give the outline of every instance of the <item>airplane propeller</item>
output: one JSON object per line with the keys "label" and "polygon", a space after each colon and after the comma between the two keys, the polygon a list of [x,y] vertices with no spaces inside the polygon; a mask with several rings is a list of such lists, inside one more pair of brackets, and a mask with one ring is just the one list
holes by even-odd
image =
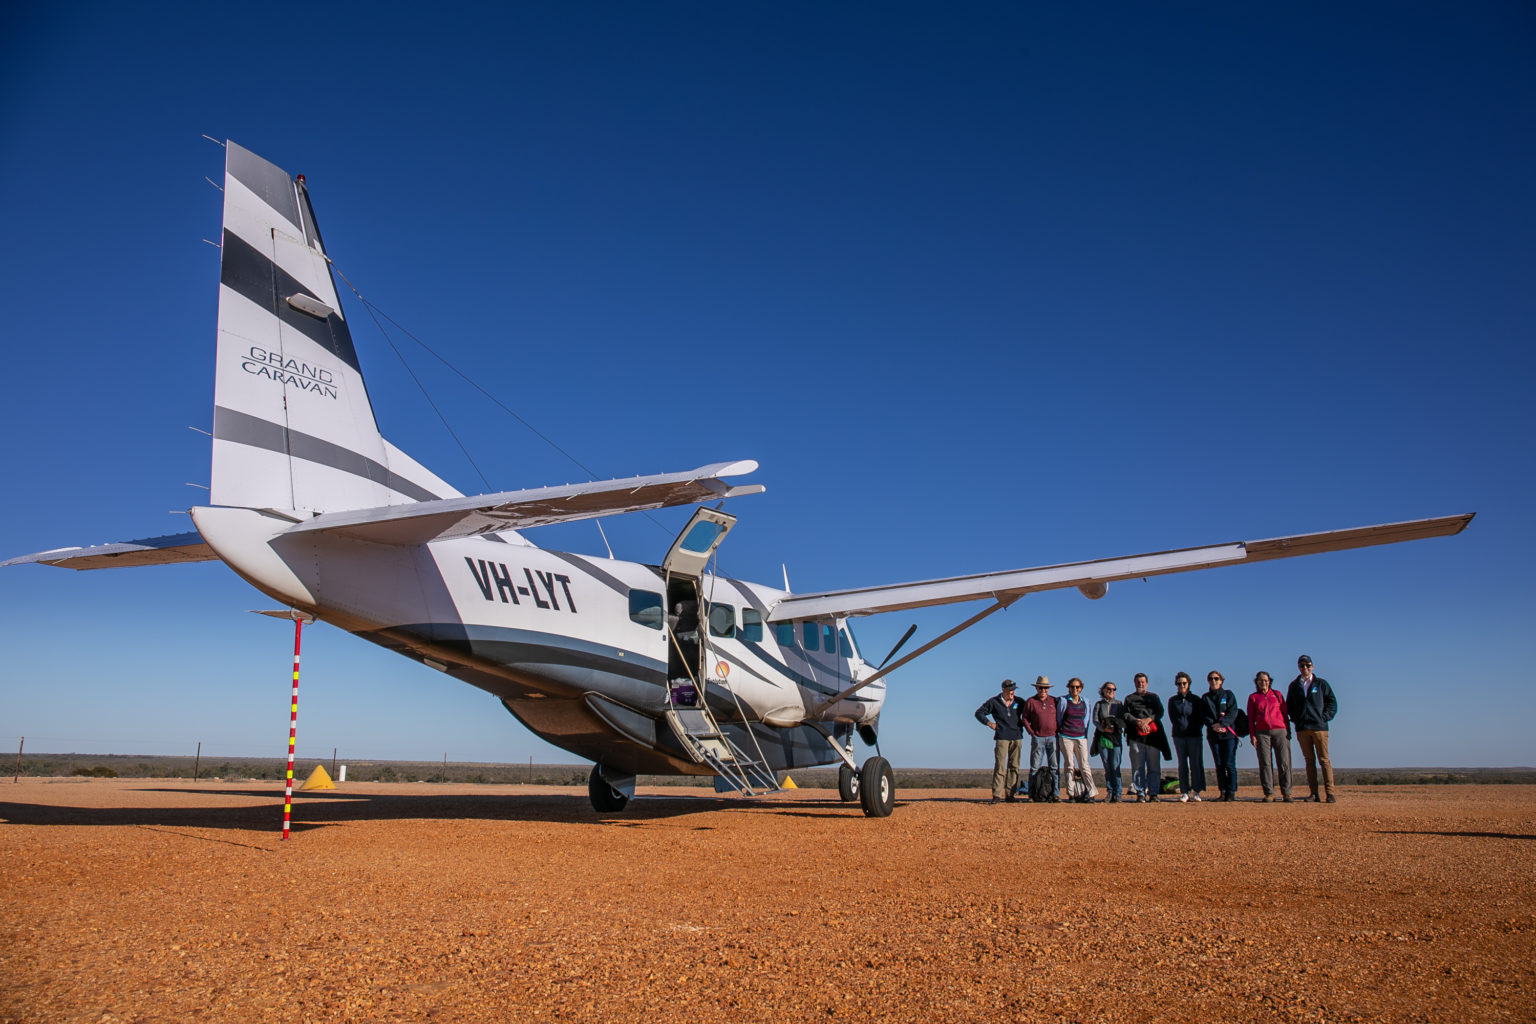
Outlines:
{"label": "airplane propeller", "polygon": [[884,667],[885,664],[890,661],[906,642],[910,639],[917,629],[917,624],[913,623],[881,662],[876,667],[877,670]]}

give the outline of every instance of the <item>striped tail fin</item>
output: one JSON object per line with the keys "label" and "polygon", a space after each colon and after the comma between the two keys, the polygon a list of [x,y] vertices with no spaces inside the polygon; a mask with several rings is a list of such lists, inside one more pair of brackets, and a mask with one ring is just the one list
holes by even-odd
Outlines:
{"label": "striped tail fin", "polygon": [[357,357],[303,181],[231,141],[227,143],[216,366],[211,498],[214,505],[320,512],[378,507],[455,496],[457,491],[390,444],[379,434]]}

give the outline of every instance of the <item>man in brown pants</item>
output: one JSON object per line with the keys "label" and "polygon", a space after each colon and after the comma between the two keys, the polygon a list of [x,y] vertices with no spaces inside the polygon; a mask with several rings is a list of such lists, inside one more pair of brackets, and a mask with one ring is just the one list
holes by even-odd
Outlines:
{"label": "man in brown pants", "polygon": [[[1337,701],[1329,683],[1313,674],[1313,663],[1308,655],[1298,657],[1298,676],[1290,683],[1286,700],[1288,714],[1296,730],[1297,740],[1306,762],[1307,780],[1313,802],[1336,803],[1328,740],[1328,724],[1337,714]],[[1319,795],[1319,766],[1322,774],[1323,797]]]}

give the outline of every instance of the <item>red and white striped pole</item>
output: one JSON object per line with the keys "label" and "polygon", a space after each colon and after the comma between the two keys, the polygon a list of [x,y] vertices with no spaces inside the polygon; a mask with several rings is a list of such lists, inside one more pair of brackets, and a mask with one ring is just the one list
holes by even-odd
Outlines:
{"label": "red and white striped pole", "polygon": [[301,632],[304,618],[296,612],[293,615],[295,626],[291,697],[290,702],[290,731],[289,735],[282,832],[281,840],[289,839],[293,783],[293,767],[296,732]]}

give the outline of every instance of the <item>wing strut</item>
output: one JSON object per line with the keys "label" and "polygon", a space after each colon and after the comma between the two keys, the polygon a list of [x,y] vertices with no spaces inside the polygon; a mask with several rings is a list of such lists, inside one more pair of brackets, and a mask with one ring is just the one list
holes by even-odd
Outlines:
{"label": "wing strut", "polygon": [[921,647],[817,705],[806,717],[815,718],[837,703],[948,640],[999,610],[1007,608],[1023,594],[997,596],[995,603]]}

